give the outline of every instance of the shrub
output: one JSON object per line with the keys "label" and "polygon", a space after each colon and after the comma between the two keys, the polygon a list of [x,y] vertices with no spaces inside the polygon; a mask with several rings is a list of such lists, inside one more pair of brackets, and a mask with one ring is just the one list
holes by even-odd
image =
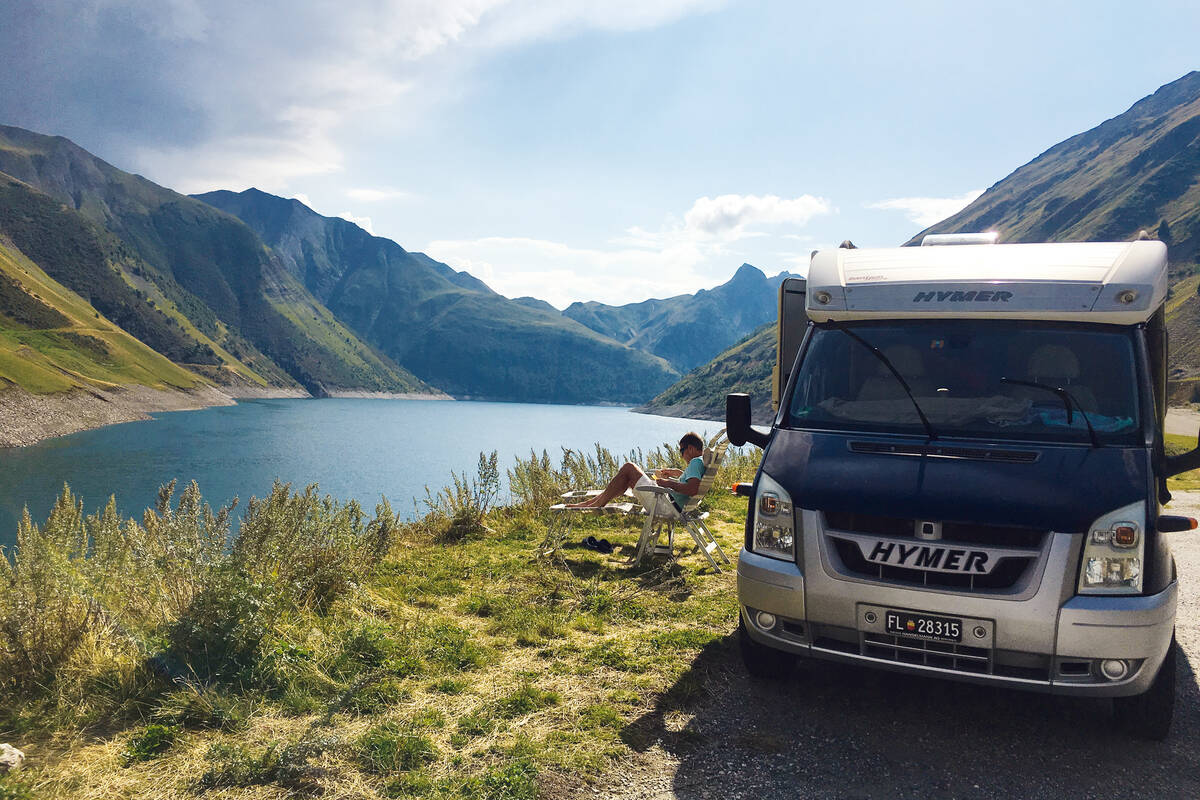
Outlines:
{"label": "shrub", "polygon": [[292,494],[290,485],[276,482],[269,496],[263,500],[251,498],[232,549],[231,560],[236,569],[270,586],[275,594],[298,607],[325,610],[339,597],[351,590],[374,568],[389,550],[397,528],[396,518],[385,498],[376,509],[376,517],[368,525],[359,505],[354,501],[341,505],[328,496],[320,498],[315,484],[307,487],[303,494]]}
{"label": "shrub", "polygon": [[191,605],[168,631],[168,650],[156,660],[159,668],[173,678],[227,683],[249,681],[257,664],[260,643],[266,637],[279,613],[276,595],[266,586],[227,569],[195,598]]}
{"label": "shrub", "polygon": [[200,687],[188,684],[182,688],[166,695],[154,713],[155,718],[173,727],[178,726],[199,730],[216,730],[231,732],[244,729],[247,725],[249,715],[244,705],[236,699],[210,688]]}
{"label": "shrub", "polygon": [[151,724],[137,731],[131,738],[122,754],[121,759],[123,766],[129,766],[135,763],[154,759],[166,752],[176,741],[179,731],[178,727],[155,724]]}
{"label": "shrub", "polygon": [[498,452],[494,451],[490,455],[480,453],[476,476],[471,478],[451,472],[452,486],[443,488],[434,495],[426,486],[426,496],[423,502],[427,511],[422,524],[428,534],[437,541],[445,543],[454,543],[477,537],[488,531],[484,521],[496,500],[499,492]]}

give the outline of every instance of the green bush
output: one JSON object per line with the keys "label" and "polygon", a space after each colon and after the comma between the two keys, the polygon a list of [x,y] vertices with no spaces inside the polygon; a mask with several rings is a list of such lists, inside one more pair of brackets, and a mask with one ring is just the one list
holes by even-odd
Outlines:
{"label": "green bush", "polygon": [[272,629],[279,615],[278,596],[272,589],[242,574],[227,568],[206,587],[177,621],[169,627],[169,648],[158,661],[172,677],[199,680],[204,682],[243,683],[251,679],[257,665],[260,644]]}
{"label": "green bush", "polygon": [[391,547],[397,528],[395,516],[385,498],[376,509],[376,517],[368,523],[359,505],[353,500],[343,506],[328,496],[319,497],[316,485],[309,485],[302,494],[290,492],[290,485],[276,482],[267,498],[250,500],[232,549],[231,560],[236,569],[270,586],[275,594],[298,607],[323,610],[356,586],[382,559]]}
{"label": "green bush", "polygon": [[168,724],[196,730],[216,730],[230,732],[241,730],[247,727],[249,714],[243,702],[210,688],[185,685],[184,687],[168,694],[161,701],[153,716],[160,721]]}
{"label": "green bush", "polygon": [[499,486],[498,453],[494,451],[489,455],[481,452],[476,476],[471,478],[451,472],[452,486],[443,488],[434,494],[426,486],[426,496],[423,502],[427,511],[421,523],[427,534],[437,541],[450,544],[478,537],[488,531],[484,520],[498,498]]}
{"label": "green bush", "polygon": [[88,541],[81,506],[65,487],[43,528],[32,523],[26,509],[18,525],[17,543],[12,561],[0,556],[0,662],[0,686],[26,687],[50,680],[55,670],[66,662],[88,637],[94,635],[102,614],[101,606],[90,593],[85,580]]}
{"label": "green bush", "polygon": [[137,731],[131,738],[121,756],[121,761],[124,766],[129,766],[135,763],[154,759],[166,752],[175,742],[179,733],[179,727],[151,724]]}

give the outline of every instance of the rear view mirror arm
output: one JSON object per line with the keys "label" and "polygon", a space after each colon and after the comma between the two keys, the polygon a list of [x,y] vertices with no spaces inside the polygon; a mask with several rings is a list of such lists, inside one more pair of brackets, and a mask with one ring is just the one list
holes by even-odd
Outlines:
{"label": "rear view mirror arm", "polygon": [[748,442],[760,448],[765,448],[770,440],[770,434],[755,430],[751,425],[751,408],[749,395],[744,393],[732,393],[727,395],[726,414],[726,433],[731,444],[735,446],[741,446]]}

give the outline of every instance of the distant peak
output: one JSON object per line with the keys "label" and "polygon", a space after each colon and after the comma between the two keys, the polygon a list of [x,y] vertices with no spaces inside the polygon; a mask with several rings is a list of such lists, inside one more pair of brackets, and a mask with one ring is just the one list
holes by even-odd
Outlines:
{"label": "distant peak", "polygon": [[756,267],[748,263],[743,263],[737,270],[733,276],[732,280],[742,280],[751,278],[758,279],[762,279],[766,277],[764,273]]}

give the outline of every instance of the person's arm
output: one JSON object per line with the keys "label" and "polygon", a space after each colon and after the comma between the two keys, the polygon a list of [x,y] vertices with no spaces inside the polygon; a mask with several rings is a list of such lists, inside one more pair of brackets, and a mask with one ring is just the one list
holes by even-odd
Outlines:
{"label": "person's arm", "polygon": [[674,478],[681,476],[684,471],[674,468],[662,468],[657,471],[657,475],[661,477]]}
{"label": "person's arm", "polygon": [[684,482],[672,480],[667,480],[660,484],[673,491],[689,496],[694,496],[699,493],[700,483],[700,479],[693,477]]}

